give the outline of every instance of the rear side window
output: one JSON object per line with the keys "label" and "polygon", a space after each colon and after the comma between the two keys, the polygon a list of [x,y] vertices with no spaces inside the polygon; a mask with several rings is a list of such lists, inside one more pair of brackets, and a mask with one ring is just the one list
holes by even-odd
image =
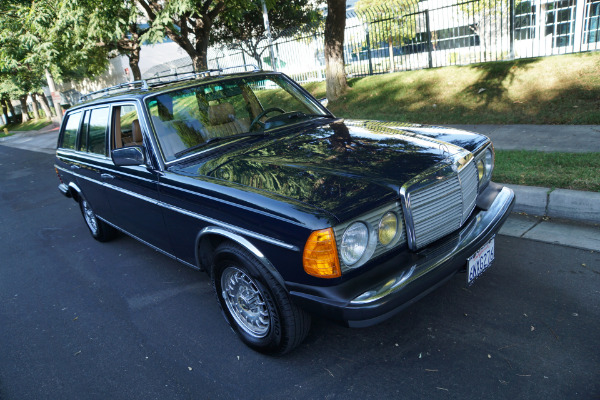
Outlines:
{"label": "rear side window", "polygon": [[82,112],[77,112],[68,115],[63,134],[61,146],[60,147],[68,149],[75,149],[77,140],[77,134],[81,119],[82,115]]}
{"label": "rear side window", "polygon": [[88,138],[87,142],[88,148],[87,152],[104,155],[107,155],[106,146],[106,142],[108,123],[109,110],[106,106],[105,108],[93,109],[88,123]]}

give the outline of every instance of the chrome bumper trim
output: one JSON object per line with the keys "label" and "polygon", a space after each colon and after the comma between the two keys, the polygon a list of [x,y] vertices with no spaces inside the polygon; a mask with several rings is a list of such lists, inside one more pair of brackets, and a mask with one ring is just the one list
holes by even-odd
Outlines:
{"label": "chrome bumper trim", "polygon": [[410,283],[422,277],[456,256],[465,248],[475,241],[489,233],[490,226],[494,226],[510,208],[515,195],[511,189],[504,187],[498,194],[491,207],[486,211],[481,211],[466,225],[460,230],[460,238],[454,247],[447,252],[435,258],[434,262],[428,262],[421,265],[416,264],[409,268],[404,270],[399,274],[388,279],[377,286],[365,292],[353,299],[350,303],[353,305],[363,305],[375,302],[385,297],[393,295],[401,290]]}

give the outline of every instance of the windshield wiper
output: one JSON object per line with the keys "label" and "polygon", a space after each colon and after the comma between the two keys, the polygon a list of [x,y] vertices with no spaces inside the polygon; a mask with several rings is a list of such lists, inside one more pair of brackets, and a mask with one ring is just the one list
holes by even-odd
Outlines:
{"label": "windshield wiper", "polygon": [[330,117],[330,115],[318,114],[307,114],[301,111],[297,111],[287,117],[290,119],[297,118],[316,117]]}
{"label": "windshield wiper", "polygon": [[250,132],[243,134],[219,137],[214,137],[204,142],[198,144],[174,154],[175,157],[178,158],[182,156],[203,148],[209,145],[213,144],[217,142],[234,140],[236,139],[240,139],[253,136],[263,136],[266,134],[262,132]]}

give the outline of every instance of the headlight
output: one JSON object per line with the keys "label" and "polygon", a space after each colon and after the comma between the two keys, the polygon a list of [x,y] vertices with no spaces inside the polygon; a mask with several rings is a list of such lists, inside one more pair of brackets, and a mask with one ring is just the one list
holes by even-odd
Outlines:
{"label": "headlight", "polygon": [[484,188],[491,179],[493,169],[494,165],[494,155],[491,146],[484,151],[484,153],[477,158],[476,167],[477,165],[478,176],[480,184],[479,183],[480,188]]}
{"label": "headlight", "polygon": [[378,230],[378,235],[379,241],[382,245],[386,246],[390,244],[394,239],[398,231],[398,220],[396,215],[391,212],[387,212],[381,219],[379,223]]}
{"label": "headlight", "polygon": [[359,222],[355,222],[346,229],[342,237],[340,248],[341,257],[344,263],[349,266],[358,262],[365,252],[369,241],[369,232],[367,226],[363,223]]}
{"label": "headlight", "polygon": [[492,172],[494,165],[494,159],[493,152],[491,148],[488,148],[485,153],[484,160],[485,169],[486,173],[486,179],[489,180],[491,179]]}

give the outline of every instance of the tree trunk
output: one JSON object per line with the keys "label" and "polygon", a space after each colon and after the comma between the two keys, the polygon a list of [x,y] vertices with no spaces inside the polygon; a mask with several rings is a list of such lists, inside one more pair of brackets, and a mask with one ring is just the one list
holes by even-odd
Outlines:
{"label": "tree trunk", "polygon": [[[49,88],[52,96],[56,91],[56,89],[53,77],[48,69],[45,69],[45,72]],[[59,104],[53,99],[54,107],[56,114],[57,117],[62,118],[62,110]]]}
{"label": "tree trunk", "polygon": [[30,119],[27,108],[27,102],[26,102],[28,95],[26,94],[21,96],[20,95],[19,99],[21,106],[22,123],[26,123],[26,122],[30,121]]}
{"label": "tree trunk", "polygon": [[134,51],[133,49],[129,55],[129,65],[131,69],[133,76],[134,80],[137,81],[141,80],[142,78],[141,72],[139,66],[140,52],[141,48],[139,46],[134,49]]}
{"label": "tree trunk", "polygon": [[34,118],[35,119],[37,120],[40,119],[40,116],[37,102],[35,97],[35,93],[30,93],[30,95],[32,102],[32,106]]}
{"label": "tree trunk", "polygon": [[137,24],[130,24],[129,29],[131,34],[130,38],[132,50],[128,54],[129,59],[129,63],[134,79],[134,81],[138,81],[142,79],[141,72],[139,66],[140,55],[141,49],[141,45],[139,40],[139,36]]}
{"label": "tree trunk", "polygon": [[16,117],[16,113],[14,108],[10,99],[5,99],[5,102],[11,114],[12,119],[11,121],[12,123],[16,123],[17,122]]}
{"label": "tree trunk", "polygon": [[46,98],[44,93],[43,92],[41,93],[37,93],[37,97],[40,99],[40,103],[45,113],[48,120],[51,120],[52,114],[49,104]]}
{"label": "tree trunk", "polygon": [[[190,53],[190,56],[192,59],[194,70],[196,72],[208,70],[208,52],[209,40],[210,28],[202,31],[200,35],[196,36],[195,52],[193,57]],[[212,26],[212,20],[210,25]]]}
{"label": "tree trunk", "polygon": [[0,101],[0,105],[2,108],[2,112],[4,117],[5,125],[8,125],[10,122],[8,115],[8,109],[4,99],[1,99]]}
{"label": "tree trunk", "polygon": [[346,0],[327,0],[328,12],[326,19],[324,36],[325,46],[326,76],[326,96],[329,101],[333,101],[339,98],[348,88],[344,65],[344,35],[346,19]]}

